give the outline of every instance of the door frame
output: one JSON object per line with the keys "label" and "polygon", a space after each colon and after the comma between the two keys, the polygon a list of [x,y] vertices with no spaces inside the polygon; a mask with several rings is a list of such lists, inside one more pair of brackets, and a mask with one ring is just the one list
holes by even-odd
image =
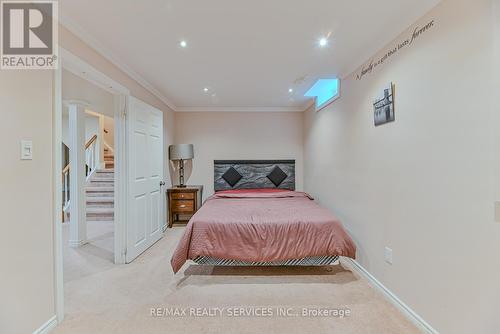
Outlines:
{"label": "door frame", "polygon": [[126,116],[128,112],[128,100],[131,95],[129,89],[112,79],[83,60],[62,47],[59,47],[59,65],[53,75],[53,97],[54,101],[53,120],[53,188],[54,208],[53,206],[54,228],[54,266],[55,288],[55,307],[58,324],[64,320],[64,294],[63,261],[62,220],[61,214],[62,202],[62,195],[60,191],[62,184],[61,176],[62,170],[60,144],[62,140],[62,112],[63,108],[62,85],[62,70],[66,70],[113,94],[114,98],[115,151],[115,198],[114,207],[115,211],[114,226],[114,264],[125,264],[126,248],[126,236],[127,213],[126,209],[127,187],[127,171],[128,167],[125,156],[127,123]]}

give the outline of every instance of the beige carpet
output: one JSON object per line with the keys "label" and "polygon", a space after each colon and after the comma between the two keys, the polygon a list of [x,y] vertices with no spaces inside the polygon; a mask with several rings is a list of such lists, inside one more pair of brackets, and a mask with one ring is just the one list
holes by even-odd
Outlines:
{"label": "beige carpet", "polygon": [[83,246],[78,248],[71,248],[68,243],[70,230],[70,223],[64,223],[62,228],[63,242],[63,258],[64,280],[65,284],[74,280],[78,280],[86,276],[90,276],[114,267],[114,223],[111,221],[96,221],[94,222],[87,222],[87,238],[89,242]]}
{"label": "beige carpet", "polygon": [[[130,265],[102,265],[99,251],[85,252],[77,249],[79,264],[90,268],[72,269],[71,280],[66,280],[65,289],[66,317],[64,321],[53,333],[230,333],[418,333],[417,329],[364,280],[342,267],[274,268],[239,268],[203,267],[187,263],[181,272],[174,276],[169,263],[170,256],[182,232],[182,227],[167,230],[166,236]],[[327,317],[301,316],[302,308],[312,312],[319,308],[332,310]],[[179,312],[178,316],[166,315],[155,317],[151,316],[151,308],[161,308]],[[213,317],[188,315],[192,312],[215,312],[216,307],[225,309]],[[342,318],[334,316],[335,309],[349,309],[352,315]],[[264,312],[266,316],[235,316],[237,310],[241,312],[256,312],[260,315]],[[278,308],[285,315],[277,316]],[[187,312],[187,316],[181,316],[182,309]]]}

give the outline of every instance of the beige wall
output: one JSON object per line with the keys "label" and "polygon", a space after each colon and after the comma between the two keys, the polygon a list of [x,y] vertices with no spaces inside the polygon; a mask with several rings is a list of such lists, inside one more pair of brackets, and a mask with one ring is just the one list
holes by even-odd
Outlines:
{"label": "beige wall", "polygon": [[[48,71],[11,71],[0,71],[0,111],[2,119],[0,123],[0,144],[2,155],[0,178],[0,261],[1,265],[0,274],[0,333],[22,334],[32,333],[55,315],[54,294],[53,227],[52,210],[53,206],[52,187],[53,178],[52,111],[52,73]],[[24,139],[33,141],[33,161],[20,161],[20,141]]]}
{"label": "beige wall", "polygon": [[[498,312],[500,308],[500,267],[497,262],[500,251],[500,223],[493,222],[493,204],[500,193],[493,185],[498,183],[500,169],[495,169],[494,156],[498,162],[499,146],[495,146],[493,133],[500,133],[497,98],[495,113],[492,108],[493,96],[498,97],[498,86],[493,92],[493,39],[492,0],[445,0],[427,16],[417,23],[421,26],[432,19],[436,20],[435,27],[423,36],[410,48],[405,49],[360,81],[351,75],[343,81],[342,97],[324,110],[306,112],[304,138],[305,188],[342,219],[358,246],[357,261],[441,333],[495,333],[500,327]],[[396,85],[396,123],[374,128],[372,101],[384,86],[391,81]],[[383,255],[385,245],[393,249],[394,265],[385,264]],[[402,34],[407,36],[413,29]]]}
{"label": "beige wall", "polygon": [[[101,72],[130,90],[131,95],[155,107],[163,112],[164,116],[164,146],[166,147],[173,143],[174,130],[175,114],[169,107],[149,91],[128,75],[100,54],[94,49],[89,46],[63,26],[59,26],[59,40],[60,46],[83,60]],[[167,168],[168,165],[168,155],[165,149],[164,161]],[[170,174],[166,169],[165,178]],[[166,178],[166,182],[169,183],[171,181]]]}
{"label": "beige wall", "polygon": [[[1,189],[0,206],[0,259],[2,266],[0,277],[0,333],[32,333],[55,316],[54,242],[53,215],[53,144],[53,73],[49,71],[0,71],[0,110],[3,120],[0,125],[0,141],[2,156],[0,179]],[[61,46],[86,61],[105,74],[129,89],[132,95],[164,111],[165,145],[173,143],[174,114],[165,104],[103,57],[65,29],[60,26],[60,42]],[[34,156],[33,161],[20,161],[20,143],[22,139],[33,140]]]}
{"label": "beige wall", "polygon": [[248,112],[244,113],[214,112],[181,112],[176,114],[176,120],[175,143],[194,143],[195,151],[192,174],[187,183],[204,185],[205,189],[204,194],[205,198],[213,193],[213,161],[219,159],[296,159],[296,179],[297,189],[303,189],[303,172],[302,113],[286,113]]}

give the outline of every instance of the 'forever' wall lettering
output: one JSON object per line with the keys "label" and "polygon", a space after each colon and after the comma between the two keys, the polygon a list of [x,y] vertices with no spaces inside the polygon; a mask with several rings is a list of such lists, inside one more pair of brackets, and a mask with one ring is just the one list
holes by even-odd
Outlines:
{"label": "'forever' wall lettering", "polygon": [[391,57],[395,55],[405,48],[413,45],[415,41],[425,33],[431,29],[435,24],[435,20],[432,20],[423,27],[419,26],[415,27],[411,35],[407,38],[401,41],[397,42],[395,46],[394,46],[384,53],[381,57],[376,60],[372,59],[366,64],[362,66],[359,72],[356,76],[356,79],[359,80],[363,79],[366,75],[371,74],[373,70],[387,61]]}

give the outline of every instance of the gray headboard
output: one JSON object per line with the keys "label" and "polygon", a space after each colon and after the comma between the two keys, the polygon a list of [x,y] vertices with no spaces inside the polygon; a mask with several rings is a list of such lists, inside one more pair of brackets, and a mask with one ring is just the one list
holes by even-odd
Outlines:
{"label": "gray headboard", "polygon": [[277,188],[282,189],[295,190],[295,160],[214,160],[214,191],[237,189]]}

